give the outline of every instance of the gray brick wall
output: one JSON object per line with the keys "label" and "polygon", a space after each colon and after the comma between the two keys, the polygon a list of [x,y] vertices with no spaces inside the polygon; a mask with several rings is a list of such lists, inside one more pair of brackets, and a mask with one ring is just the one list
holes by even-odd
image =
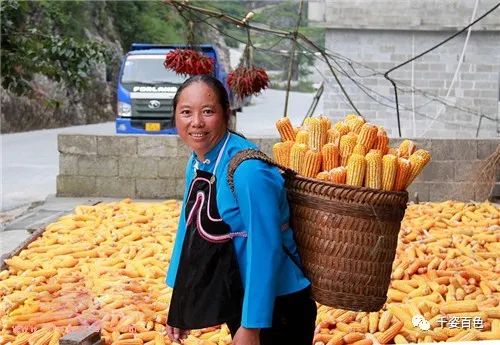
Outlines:
{"label": "gray brick wall", "polygon": [[[453,77],[463,45],[464,38],[453,40],[429,54],[414,62],[413,84],[417,91],[412,94],[412,65],[408,64],[391,75],[397,82],[400,89],[398,93],[402,133],[402,137],[453,138],[475,138],[480,116],[484,114],[493,119],[497,119],[499,111],[498,107],[500,68],[500,31],[498,32],[473,32],[470,38],[465,58],[453,88],[446,102],[452,106],[446,106],[435,100],[435,95],[445,97]],[[377,72],[384,72],[445,38],[451,32],[331,29],[327,31],[326,38],[327,48],[373,69]],[[356,71],[364,78],[356,76],[346,63],[338,60],[339,64],[354,78],[354,82],[340,72],[339,77],[349,95],[362,114],[372,122],[385,126],[392,135],[397,135],[397,123],[393,87],[381,74],[373,75],[374,71],[355,64]],[[336,119],[354,111],[345,99],[331,73],[325,69],[323,74],[327,77],[327,87],[324,96],[324,112],[332,118]],[[483,118],[479,133],[480,138],[498,138],[496,122]],[[364,90],[357,86],[355,82],[369,88]],[[413,109],[415,109],[415,123],[413,119]]]}
{"label": "gray brick wall", "polygon": [[[363,115],[378,124],[385,126],[392,135],[397,135],[397,124],[393,89],[391,84],[383,76],[384,72],[433,46],[469,23],[475,1],[461,0],[421,0],[417,1],[363,0],[312,0],[309,8],[312,12],[309,17],[326,29],[325,47],[335,54],[331,61],[350,97]],[[450,107],[434,100],[434,96],[444,97],[451,84],[465,40],[465,33],[459,36],[425,56],[390,74],[398,82],[402,137],[453,138],[475,138],[481,113],[494,120],[482,119],[479,134],[479,138],[498,138],[499,96],[500,64],[500,17],[497,10],[473,27],[463,62],[446,102]],[[327,83],[324,95],[324,113],[335,119],[353,111],[341,92],[335,80],[324,63],[318,62],[317,66],[326,78]],[[476,18],[497,4],[495,0],[479,1]],[[341,57],[346,57],[361,64],[352,64],[356,72]],[[361,89],[355,82],[373,90]],[[345,76],[346,71],[354,81]],[[419,89],[414,94],[412,88]]]}
{"label": "gray brick wall", "polygon": [[[57,196],[74,196],[127,197],[152,199],[181,198],[184,190],[184,173],[189,151],[177,136],[159,137],[135,136],[103,136],[60,134],[58,138],[58,146],[60,154],[59,165],[59,174],[57,178]],[[450,199],[483,201],[490,196],[489,186],[473,183],[485,161],[500,145],[500,139],[462,140],[430,139],[414,139],[418,148],[428,149],[432,155],[432,160],[422,173],[409,188],[410,199],[414,201],[416,192],[421,201],[436,201]],[[272,145],[277,142],[278,138],[250,138],[267,154],[272,156]],[[396,147],[402,140],[396,138],[391,140],[391,146]],[[500,182],[500,165],[496,171],[496,181]]]}

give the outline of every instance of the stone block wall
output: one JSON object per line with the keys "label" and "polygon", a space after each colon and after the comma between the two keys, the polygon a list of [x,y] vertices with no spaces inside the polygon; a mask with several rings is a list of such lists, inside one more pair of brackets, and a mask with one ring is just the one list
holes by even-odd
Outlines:
{"label": "stone block wall", "polygon": [[[60,134],[58,138],[58,149],[60,153],[59,166],[59,174],[57,178],[57,196],[114,197],[126,197],[150,199],[181,198],[184,190],[184,176],[185,166],[190,152],[178,136],[133,136]],[[500,140],[496,139],[473,140],[415,139],[418,148],[425,148],[431,152],[433,159],[409,189],[410,199],[414,201],[416,191],[420,201],[435,201],[451,199],[468,201],[472,200],[483,201],[490,196],[490,190],[483,185],[473,183],[473,178],[477,175],[486,159],[500,146]],[[273,144],[277,142],[278,138],[250,138],[267,154],[271,156]],[[399,145],[402,139],[391,139],[391,146]],[[500,166],[497,166],[496,181],[500,182]]]}

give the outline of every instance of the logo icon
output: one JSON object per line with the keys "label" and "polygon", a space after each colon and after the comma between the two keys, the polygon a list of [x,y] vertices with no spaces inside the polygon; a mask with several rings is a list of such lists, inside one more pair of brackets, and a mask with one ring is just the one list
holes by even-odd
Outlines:
{"label": "logo icon", "polygon": [[153,109],[158,109],[161,105],[160,101],[156,100],[150,100],[148,106],[148,108]]}
{"label": "logo icon", "polygon": [[418,327],[419,328],[423,331],[428,331],[430,328],[430,323],[421,315],[416,315],[412,317],[412,323],[414,327]]}

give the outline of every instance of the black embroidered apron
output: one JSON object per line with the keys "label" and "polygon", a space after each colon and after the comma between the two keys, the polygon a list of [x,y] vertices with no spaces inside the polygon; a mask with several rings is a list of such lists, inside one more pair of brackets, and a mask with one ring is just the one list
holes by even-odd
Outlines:
{"label": "black embroidered apron", "polygon": [[231,239],[236,236],[246,236],[246,233],[230,233],[230,227],[220,217],[216,200],[216,181],[215,171],[219,162],[230,134],[222,148],[214,168],[214,174],[208,172],[197,170],[194,178],[191,184],[185,209],[186,225],[186,231],[172,295],[167,323],[171,326],[183,329],[197,329],[222,324],[229,320],[240,317],[242,308],[243,294],[243,288],[238,264]]}

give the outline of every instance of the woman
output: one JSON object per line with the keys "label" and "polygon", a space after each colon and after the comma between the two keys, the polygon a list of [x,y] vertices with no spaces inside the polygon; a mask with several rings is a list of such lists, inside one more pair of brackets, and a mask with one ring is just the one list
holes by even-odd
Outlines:
{"label": "woman", "polygon": [[173,101],[176,127],[181,138],[193,151],[186,168],[186,187],[177,235],[166,280],[167,285],[174,288],[167,323],[167,332],[172,340],[177,340],[186,336],[189,330],[227,323],[235,345],[282,344],[311,345],[316,314],[316,306],[310,295],[310,282],[302,273],[292,231],[288,225],[289,209],[283,180],[278,169],[258,160],[245,160],[236,170],[234,176],[234,195],[230,190],[227,180],[228,163],[237,152],[249,148],[256,148],[255,144],[228,130],[229,112],[228,96],[223,85],[215,78],[205,75],[190,77],[178,90]]}

